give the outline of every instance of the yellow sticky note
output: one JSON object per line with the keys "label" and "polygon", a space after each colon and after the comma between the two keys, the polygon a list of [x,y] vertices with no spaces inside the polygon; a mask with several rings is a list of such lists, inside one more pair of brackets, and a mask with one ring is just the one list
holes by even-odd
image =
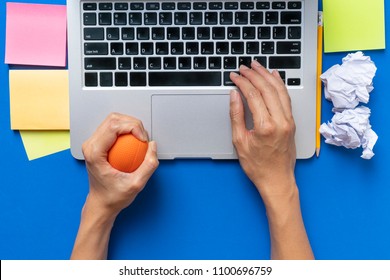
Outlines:
{"label": "yellow sticky note", "polygon": [[9,73],[10,89],[10,101],[11,123],[11,129],[16,130],[69,130],[69,97],[68,74],[68,70],[11,70]]}
{"label": "yellow sticky note", "polygon": [[20,133],[27,156],[30,161],[39,158],[55,153],[65,150],[70,148],[70,136],[69,131],[20,131]]}
{"label": "yellow sticky note", "polygon": [[353,51],[360,50],[385,49],[385,25],[384,0],[323,0],[324,24],[324,52]]}

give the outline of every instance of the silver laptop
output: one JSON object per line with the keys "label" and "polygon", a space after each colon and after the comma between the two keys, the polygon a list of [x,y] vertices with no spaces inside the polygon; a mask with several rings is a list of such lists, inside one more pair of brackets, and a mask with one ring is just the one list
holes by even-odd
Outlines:
{"label": "silver laptop", "polygon": [[[250,65],[252,60],[256,60],[269,69],[278,69],[288,88],[291,98],[297,129],[296,134],[297,158],[310,158],[315,152],[317,18],[318,2],[314,0],[288,1],[264,1],[168,0],[134,1],[68,0],[68,24],[71,136],[71,152],[76,159],[83,159],[81,144],[90,136],[110,112],[117,112],[133,116],[141,120],[150,136],[158,145],[159,159],[192,158],[232,159],[237,158],[232,142],[229,112],[229,93],[234,87],[228,76],[231,71],[238,71],[239,64]],[[251,115],[247,113],[247,126],[251,127]]]}

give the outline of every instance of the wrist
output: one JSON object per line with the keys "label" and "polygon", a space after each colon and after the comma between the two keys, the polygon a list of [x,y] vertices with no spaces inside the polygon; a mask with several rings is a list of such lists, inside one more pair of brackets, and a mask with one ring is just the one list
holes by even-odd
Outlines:
{"label": "wrist", "polygon": [[107,228],[107,227],[111,228],[118,214],[118,213],[112,210],[100,205],[96,199],[95,199],[89,194],[86,199],[86,201],[82,210],[82,221],[88,221],[92,225],[103,228]]}

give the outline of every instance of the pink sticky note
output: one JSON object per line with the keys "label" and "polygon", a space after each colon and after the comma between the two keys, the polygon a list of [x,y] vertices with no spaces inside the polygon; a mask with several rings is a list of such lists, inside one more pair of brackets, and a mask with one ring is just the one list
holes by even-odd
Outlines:
{"label": "pink sticky note", "polygon": [[6,46],[5,63],[10,64],[32,65],[53,66],[65,67],[66,63],[66,6],[62,5],[31,4],[15,3],[7,3],[6,36]]}

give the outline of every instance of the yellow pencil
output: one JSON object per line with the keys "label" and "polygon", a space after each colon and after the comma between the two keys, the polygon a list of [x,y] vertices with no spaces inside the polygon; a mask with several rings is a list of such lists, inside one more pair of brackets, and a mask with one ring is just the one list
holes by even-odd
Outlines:
{"label": "yellow pencil", "polygon": [[316,123],[316,156],[319,157],[321,140],[319,131],[321,123],[321,102],[322,94],[321,96],[322,91],[321,90],[322,88],[320,76],[322,72],[322,56],[323,34],[323,17],[322,12],[319,12],[318,27],[318,39],[317,60],[317,92]]}

